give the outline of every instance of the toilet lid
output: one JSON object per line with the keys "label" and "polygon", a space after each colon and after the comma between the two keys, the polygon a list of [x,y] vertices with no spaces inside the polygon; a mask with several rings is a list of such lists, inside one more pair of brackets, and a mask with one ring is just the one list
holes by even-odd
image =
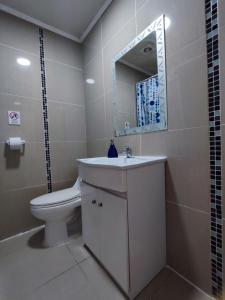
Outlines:
{"label": "toilet lid", "polygon": [[66,189],[54,192],[40,196],[31,200],[31,205],[34,206],[42,206],[57,205],[65,203],[77,198],[80,197],[80,191],[74,188],[70,188]]}

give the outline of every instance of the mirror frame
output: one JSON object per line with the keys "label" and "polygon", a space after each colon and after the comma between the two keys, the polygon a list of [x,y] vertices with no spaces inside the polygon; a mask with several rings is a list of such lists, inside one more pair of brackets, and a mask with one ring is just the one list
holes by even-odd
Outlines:
{"label": "mirror frame", "polygon": [[[167,93],[166,70],[166,64],[165,41],[165,15],[162,15],[152,23],[142,32],[133,40],[121,51],[113,58],[113,102],[113,124],[115,135],[116,137],[142,133],[147,132],[153,132],[167,129]],[[160,123],[152,125],[146,125],[143,127],[137,127],[125,129],[116,129],[118,111],[117,110],[117,101],[119,100],[117,96],[116,77],[116,62],[139,43],[154,31],[156,32],[157,58],[158,71],[159,87],[160,111],[161,111],[162,120]]]}

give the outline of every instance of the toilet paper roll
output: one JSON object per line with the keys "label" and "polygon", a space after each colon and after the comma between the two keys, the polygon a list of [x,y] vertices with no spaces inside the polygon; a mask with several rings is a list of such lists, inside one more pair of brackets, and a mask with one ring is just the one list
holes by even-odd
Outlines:
{"label": "toilet paper roll", "polygon": [[26,142],[19,137],[12,137],[8,139],[7,142],[9,146],[10,150],[22,150],[23,144]]}

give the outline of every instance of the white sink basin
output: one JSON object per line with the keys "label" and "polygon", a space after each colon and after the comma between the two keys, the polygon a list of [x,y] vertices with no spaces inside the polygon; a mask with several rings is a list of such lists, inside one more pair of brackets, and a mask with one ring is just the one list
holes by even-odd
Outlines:
{"label": "white sink basin", "polygon": [[135,168],[139,166],[147,165],[152,164],[159,162],[165,161],[167,157],[163,156],[134,156],[130,158],[126,158],[125,156],[120,156],[117,158],[100,157],[94,158],[78,159],[78,162],[82,164],[95,167],[112,168],[126,169]]}

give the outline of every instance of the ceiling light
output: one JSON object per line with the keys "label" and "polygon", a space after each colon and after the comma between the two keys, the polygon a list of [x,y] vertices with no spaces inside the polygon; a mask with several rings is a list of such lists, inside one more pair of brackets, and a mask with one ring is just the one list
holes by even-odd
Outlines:
{"label": "ceiling light", "polygon": [[89,84],[95,84],[95,80],[91,78],[87,78],[89,79],[86,79],[86,82]]}
{"label": "ceiling light", "polygon": [[170,18],[166,17],[165,18],[165,29],[167,30],[171,24],[171,22]]}
{"label": "ceiling light", "polygon": [[31,64],[30,60],[27,59],[23,57],[19,57],[21,58],[17,58],[17,63],[23,66],[29,66]]}
{"label": "ceiling light", "polygon": [[150,47],[146,47],[146,49],[145,47],[143,51],[146,53],[148,53],[152,51],[152,48]]}

